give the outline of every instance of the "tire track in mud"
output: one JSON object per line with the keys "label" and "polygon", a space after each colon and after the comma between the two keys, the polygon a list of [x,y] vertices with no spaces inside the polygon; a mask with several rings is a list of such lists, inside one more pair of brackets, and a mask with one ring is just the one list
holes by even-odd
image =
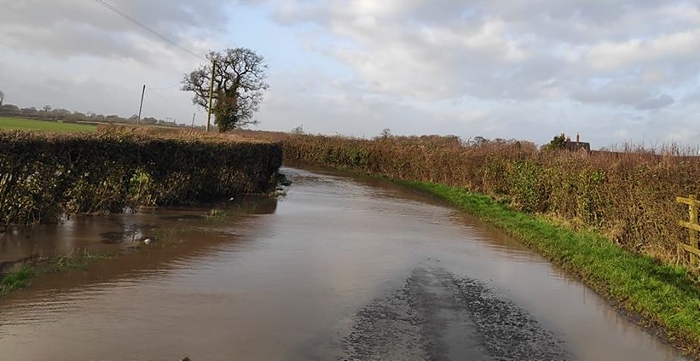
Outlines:
{"label": "tire track in mud", "polygon": [[565,348],[565,344],[551,332],[545,329],[530,315],[512,302],[499,297],[483,283],[470,279],[457,277],[441,269],[431,268],[416,268],[402,287],[372,301],[355,314],[339,323],[330,336],[331,340],[316,348],[309,359],[320,360],[423,360],[440,361],[444,360],[501,361],[509,360],[538,361],[570,360],[571,356]]}

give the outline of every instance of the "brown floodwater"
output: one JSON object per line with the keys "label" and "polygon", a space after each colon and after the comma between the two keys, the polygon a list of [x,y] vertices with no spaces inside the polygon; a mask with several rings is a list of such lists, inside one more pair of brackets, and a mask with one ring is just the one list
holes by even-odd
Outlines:
{"label": "brown floodwater", "polygon": [[[282,170],[293,182],[286,196],[277,199],[245,198],[216,206],[225,213],[211,218],[211,207],[161,210],[100,217],[75,217],[62,224],[15,231],[0,237],[0,264],[39,254],[116,251],[126,253],[118,258],[96,262],[88,273],[79,271],[42,276],[31,287],[0,300],[0,361],[67,360],[178,360],[187,355],[193,360],[301,360],[306,351],[327,340],[327,334],[373,299],[403,283],[417,267],[440,268],[455,275],[481,281],[531,314],[539,323],[562,339],[576,360],[683,360],[676,351],[617,313],[606,301],[511,238],[433,199],[383,181],[352,178],[329,173],[286,168]],[[155,241],[147,245],[138,240],[148,237]]]}

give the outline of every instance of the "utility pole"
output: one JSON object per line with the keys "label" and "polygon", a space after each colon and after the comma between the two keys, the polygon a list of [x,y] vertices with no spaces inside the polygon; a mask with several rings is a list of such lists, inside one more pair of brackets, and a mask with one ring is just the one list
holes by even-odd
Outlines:
{"label": "utility pole", "polygon": [[216,60],[212,58],[212,73],[211,77],[209,94],[208,109],[207,121],[206,132],[208,133],[210,130],[212,107],[213,98],[214,86],[216,67]]}
{"label": "utility pole", "polygon": [[146,86],[144,83],[142,90],[142,92],[140,104],[139,111],[136,124],[138,126],[140,121],[142,112],[143,104],[145,93]]}

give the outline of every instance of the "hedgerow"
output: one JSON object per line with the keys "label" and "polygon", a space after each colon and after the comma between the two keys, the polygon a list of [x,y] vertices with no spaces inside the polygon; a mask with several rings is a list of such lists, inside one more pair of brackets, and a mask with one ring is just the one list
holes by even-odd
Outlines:
{"label": "hedgerow", "polygon": [[11,131],[0,131],[0,225],[54,222],[64,214],[120,212],[127,208],[142,205],[154,206],[193,203],[222,198],[241,193],[260,193],[269,191],[282,159],[281,145],[270,142],[243,141],[228,137],[211,137],[199,133],[143,134],[113,130],[98,133],[58,134]]}

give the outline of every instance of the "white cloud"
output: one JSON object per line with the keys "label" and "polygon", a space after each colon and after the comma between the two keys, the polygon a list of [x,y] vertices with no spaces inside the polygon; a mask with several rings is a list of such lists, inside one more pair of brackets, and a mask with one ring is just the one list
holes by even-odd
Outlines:
{"label": "white cloud", "polygon": [[[0,45],[18,51],[43,54],[52,57],[66,57],[86,55],[102,58],[117,57],[127,57],[142,58],[144,49],[149,49],[155,44],[163,44],[162,39],[156,38],[131,22],[119,16],[98,2],[77,0],[53,1],[28,0],[3,3],[0,15]],[[226,2],[219,0],[206,0],[198,2],[197,7],[192,9],[190,2],[183,0],[152,0],[147,2],[135,0],[123,0],[116,2],[107,2],[143,24],[169,39],[195,51],[203,49],[196,48],[198,44],[189,42],[192,33],[203,34],[220,29],[225,19],[219,14]]]}
{"label": "white cloud", "polygon": [[655,61],[662,61],[666,62],[675,60],[693,58],[700,50],[700,29],[663,35],[650,39],[634,39],[618,43],[605,42],[592,48],[585,57],[593,68],[604,70],[627,68]]}

